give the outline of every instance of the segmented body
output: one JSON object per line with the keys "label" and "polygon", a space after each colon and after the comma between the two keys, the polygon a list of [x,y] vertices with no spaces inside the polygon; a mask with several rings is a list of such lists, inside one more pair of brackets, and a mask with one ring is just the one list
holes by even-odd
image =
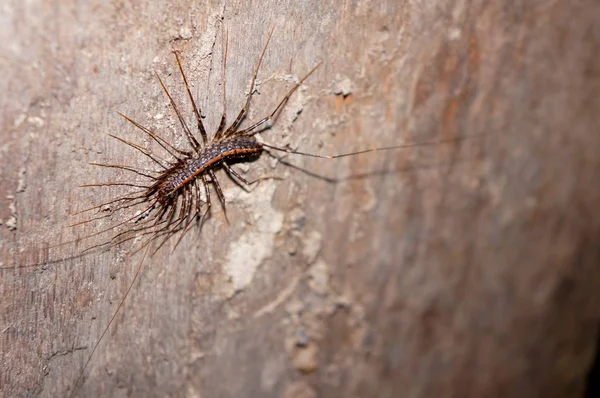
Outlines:
{"label": "segmented body", "polygon": [[262,152],[263,148],[261,144],[253,137],[232,137],[219,142],[215,142],[205,148],[201,151],[179,161],[163,174],[164,178],[156,183],[151,189],[156,191],[160,203],[164,203],[178,194],[179,191],[194,179],[210,170],[218,167],[225,161],[246,158],[253,155],[258,156]]}

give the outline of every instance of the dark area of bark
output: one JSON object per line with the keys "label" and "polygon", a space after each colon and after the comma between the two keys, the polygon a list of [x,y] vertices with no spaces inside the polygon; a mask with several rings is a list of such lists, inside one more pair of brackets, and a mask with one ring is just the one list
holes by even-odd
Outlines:
{"label": "dark area of bark", "polygon": [[105,224],[71,228],[75,211],[115,196],[114,189],[77,189],[84,183],[127,177],[86,165],[93,161],[149,165],[135,151],[107,137],[107,132],[138,141],[142,137],[116,114],[121,111],[182,146],[180,128],[153,72],[162,76],[189,119],[193,118],[171,50],[179,50],[210,130],[214,131],[222,110],[221,69],[223,22],[230,32],[227,87],[230,120],[241,106],[256,62],[270,27],[275,26],[249,120],[265,116],[295,81],[321,59],[324,63],[295,96],[263,140],[312,152],[337,153],[378,146],[469,137],[461,142],[370,154],[334,161],[287,156],[285,161],[302,169],[284,166],[266,156],[240,169],[250,177],[273,174],[285,179],[266,182],[247,195],[222,176],[228,203],[229,226],[217,208],[201,233],[193,230],[173,253],[169,247],[150,257],[131,296],[95,354],[77,396],[302,397],[565,397],[584,396],[596,351],[600,305],[600,137],[598,133],[600,101],[600,7],[596,1],[402,1],[206,2],[142,2],[13,1],[3,5],[0,27],[0,165],[0,259],[3,267],[23,267],[0,271],[0,396],[68,396],[84,363],[124,293],[141,258],[125,245],[80,256],[84,243],[54,246],[97,231]]}

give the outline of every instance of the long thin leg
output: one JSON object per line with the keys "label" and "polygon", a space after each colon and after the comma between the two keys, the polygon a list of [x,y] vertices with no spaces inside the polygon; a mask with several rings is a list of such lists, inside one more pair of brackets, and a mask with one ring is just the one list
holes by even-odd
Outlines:
{"label": "long thin leg", "polygon": [[197,230],[202,230],[202,226],[204,225],[204,221],[206,221],[206,216],[210,210],[212,204],[210,200],[210,190],[208,186],[208,182],[203,174],[202,179],[202,185],[204,185],[204,190],[206,197],[206,209],[202,212],[202,206],[204,202],[200,196],[200,190],[197,185],[193,185],[196,189],[196,210],[193,215],[189,217],[189,221],[183,229],[181,235],[175,244],[172,250],[175,250],[181,241],[183,237],[189,230],[192,225],[192,223],[196,217],[200,216],[200,224]]}
{"label": "long thin leg", "polygon": [[166,221],[167,226],[170,226],[172,222],[175,215],[176,210],[178,206],[178,202],[179,198],[177,196],[174,201],[169,208],[167,214],[167,219],[166,217],[167,223]]}
{"label": "long thin leg", "polygon": [[[105,218],[109,217],[115,212],[111,212],[100,216],[93,217],[89,219],[77,222],[69,225],[69,227],[73,227],[86,224],[95,221]],[[107,229],[98,232],[88,236],[89,237],[94,236],[100,233],[105,232],[119,226],[124,224],[142,215],[146,212],[152,210],[152,205],[147,208],[141,213],[125,220],[124,222],[112,226]],[[157,202],[154,200],[153,205]],[[140,204],[146,202],[140,202]],[[77,239],[82,240],[83,238]]]}
{"label": "long thin leg", "polygon": [[222,84],[223,108],[223,112],[219,126],[217,131],[215,135],[215,141],[221,138],[223,134],[226,125],[227,114],[226,107],[227,102],[226,100],[227,62],[229,33],[227,29],[225,31],[225,36],[223,48],[223,68],[222,75],[223,73]]}
{"label": "long thin leg", "polygon": [[242,120],[246,114],[249,108],[250,102],[253,94],[255,82],[257,77],[258,71],[262,63],[264,55],[273,33],[274,26],[269,33],[265,44],[258,61],[252,78],[250,89],[247,96],[246,102],[244,106],[241,110],[237,117],[230,127],[226,130],[225,136],[228,136],[237,130]]}
{"label": "long thin leg", "polygon": [[[141,217],[143,214],[152,210],[157,201],[154,201],[152,205],[143,210],[140,214],[127,219],[124,221],[105,229],[96,232],[79,239],[77,241],[85,240],[90,238],[96,236],[100,235],[106,232],[114,230],[116,228],[126,224],[132,221],[137,218]],[[96,245],[88,248],[83,251],[87,251],[97,246],[105,245],[103,244],[99,245]],[[111,240],[114,238],[122,233],[112,236]],[[73,226],[82,224],[84,223],[79,223],[71,225]]]}
{"label": "long thin leg", "polygon": [[[201,214],[202,207],[202,203],[200,195],[200,191],[197,183],[192,183],[195,190],[195,194],[196,200],[195,205],[195,211],[188,213],[188,219],[186,224],[183,228],[181,233],[174,246],[172,252],[176,249],[184,236],[189,230],[197,216]],[[193,195],[192,200],[193,202]]]}
{"label": "long thin leg", "polygon": [[178,149],[149,129],[136,122],[127,116],[117,111],[118,114],[136,127],[141,130],[148,135],[153,139],[164,149],[172,156],[178,159],[180,158],[173,153],[167,147],[171,148],[174,151],[180,154],[189,156],[189,153]]}
{"label": "long thin leg", "polygon": [[[278,113],[285,105],[291,96],[310,75],[320,66],[322,62],[319,62],[296,84],[292,87],[277,106],[273,112],[268,116],[264,118],[258,122],[247,128],[238,132],[235,132],[235,135],[247,135],[253,130],[262,125],[268,121],[272,121]],[[252,134],[255,134],[259,131],[257,131]]]}
{"label": "long thin leg", "polygon": [[151,153],[145,148],[132,142],[126,140],[120,137],[110,134],[107,135],[139,151],[152,160],[160,166],[165,170],[169,168],[160,162],[168,163],[166,161]]}
{"label": "long thin leg", "polygon": [[[151,238],[142,243],[139,248],[134,250],[134,254],[143,249],[155,239],[165,233],[169,233],[177,206],[178,197],[174,202],[172,201],[162,205],[160,210],[148,220],[144,224],[154,221],[153,225],[146,226],[139,228],[132,229],[116,235],[113,239],[120,237],[125,233],[134,232],[139,236],[143,236],[147,234],[152,234]],[[119,243],[123,243],[136,237],[132,236],[119,241]],[[154,229],[154,231],[145,232],[138,234],[141,231],[147,230],[150,229]],[[159,229],[155,229],[157,226],[163,224],[164,226]],[[166,215],[166,218],[162,218]]]}
{"label": "long thin leg", "polygon": [[144,197],[132,202],[128,204],[124,203],[119,205],[113,209],[111,211],[101,215],[97,215],[89,219],[78,222],[70,225],[72,227],[77,225],[81,225],[96,221],[102,219],[110,217],[117,212],[133,207],[146,203],[148,198]]}
{"label": "long thin leg", "polygon": [[107,164],[91,162],[87,164],[101,167],[110,168],[116,168],[125,170],[130,171],[139,175],[142,176],[149,178],[153,180],[157,180],[157,178],[152,176],[148,174],[146,174],[132,167],[128,166],[121,165],[115,164]]}
{"label": "long thin leg", "polygon": [[146,188],[146,189],[150,188],[150,186],[140,185],[131,183],[112,181],[106,181],[108,182],[98,183],[94,183],[81,185],[82,188],[89,187],[111,186],[127,186],[139,188]]}
{"label": "long thin leg", "polygon": [[[149,234],[153,234],[156,232],[160,232],[161,230],[156,230],[156,226],[160,225],[163,222],[157,222],[161,219],[156,214],[147,219],[138,227],[126,230],[119,233],[112,237],[110,240],[103,243],[86,248],[83,252],[99,247],[110,244],[113,245],[122,244],[129,241]],[[153,224],[148,225],[149,223]],[[155,221],[154,223],[151,222]]]}
{"label": "long thin leg", "polygon": [[173,223],[170,222],[166,232],[166,235],[159,245],[156,248],[153,252],[154,255],[172,236],[176,234],[182,224],[184,224],[186,219],[187,219],[191,199],[191,192],[187,189],[188,185],[184,190],[181,195],[182,201],[178,217]]}
{"label": "long thin leg", "polygon": [[214,186],[217,193],[218,198],[221,203],[225,218],[227,223],[229,224],[229,221],[227,216],[226,207],[225,197],[224,196],[219,183],[213,170],[209,170],[208,173]]}
{"label": "long thin leg", "polygon": [[[111,227],[94,233],[90,235],[67,241],[54,245],[50,245],[46,248],[54,249],[55,248],[80,242],[113,229],[128,222],[130,219],[122,223],[112,226]],[[109,217],[116,211],[120,210],[121,208],[118,208],[111,213],[100,216],[94,217],[90,219],[75,223],[69,226],[72,227],[85,224]],[[106,202],[96,206],[86,209],[85,209],[73,214],[73,215],[78,214],[98,208],[108,204],[116,202],[116,201],[125,200],[124,198],[119,198],[112,201]],[[137,204],[144,203],[142,202],[138,202]],[[122,209],[126,208],[131,206],[127,206]],[[130,205],[134,206],[135,204]]]}
{"label": "long thin leg", "polygon": [[[135,228],[125,232],[126,233],[132,232],[133,235],[124,239],[119,241],[119,243],[123,243],[132,239],[150,234],[154,235],[144,243],[137,249],[132,252],[134,254],[143,249],[146,245],[150,244],[152,240],[156,239],[159,235],[169,228],[169,220],[163,218],[171,208],[172,205],[175,206],[172,201],[164,205],[157,212],[144,222],[145,225],[154,221],[151,225],[143,226],[140,228]],[[113,240],[119,237],[119,235],[124,235],[121,233],[112,238]],[[155,229],[162,224],[166,224],[159,229]]]}
{"label": "long thin leg", "polygon": [[126,195],[145,192],[145,190],[139,190],[131,192],[124,196],[109,200],[109,201],[98,204],[91,207],[76,211],[75,213],[71,213],[71,216],[75,216],[92,210],[98,209],[106,205],[108,205],[122,201],[128,201],[132,200],[141,199],[145,197],[145,195],[136,196],[132,197]]}
{"label": "long thin leg", "polygon": [[[207,179],[206,179],[205,175],[202,175],[201,177],[202,181],[205,191],[206,200],[207,206],[207,211],[211,209],[212,205],[210,194],[210,191]],[[198,198],[200,201],[200,197],[198,192]]]}
{"label": "long thin leg", "polygon": [[[176,114],[185,133],[189,143],[196,152],[200,149],[200,145],[192,134],[175,102],[159,75],[155,71],[155,74],[158,79],[163,90],[167,96]],[[185,81],[187,85],[187,80],[185,80]]]}
{"label": "long thin leg", "polygon": [[180,235],[175,243],[175,244],[171,252],[172,253],[174,252],[183,238],[189,230],[191,225],[192,225],[194,219],[197,215],[198,213],[196,210],[189,218],[185,224],[181,229],[181,231]]}
{"label": "long thin leg", "polygon": [[209,212],[212,206],[212,204],[210,196],[210,191],[208,183],[205,177],[203,175],[202,177],[202,183],[204,187],[205,191],[206,203],[206,208],[204,212],[201,211],[203,203],[200,196],[200,192],[198,189],[197,198],[198,200],[197,205],[197,209],[199,214],[201,214],[201,222],[200,227],[203,224],[206,216]]}
{"label": "long thin leg", "polygon": [[[207,143],[207,136],[206,131],[201,118],[201,113],[199,108],[196,104],[193,98],[187,79],[183,70],[179,55],[175,50],[175,54],[180,71],[183,78],[188,95],[193,106],[193,110],[197,121],[198,131],[199,129],[204,145],[208,144]],[[195,149],[200,148],[200,145],[197,141],[192,135],[191,137],[193,142],[192,146]]]}
{"label": "long thin leg", "polygon": [[71,397],[73,397],[82,378],[93,356],[106,333],[112,324],[117,315],[121,309],[131,290],[138,277],[143,266],[148,252],[147,248],[135,272],[134,277],[132,281],[129,285],[123,298],[120,302],[105,328],[104,329],[100,337],[94,346],[84,365],[84,366],[77,379],[70,394]]}
{"label": "long thin leg", "polygon": [[[282,180],[282,178],[281,177],[273,176],[261,177],[256,179],[252,181],[247,180],[235,171],[232,167],[225,163],[223,163],[223,166],[227,173],[230,174],[230,177],[234,176],[235,177],[242,182],[247,185],[252,185],[264,180],[274,179],[277,180]],[[249,192],[243,185],[242,187],[248,192]],[[232,179],[235,181],[234,177]]]}

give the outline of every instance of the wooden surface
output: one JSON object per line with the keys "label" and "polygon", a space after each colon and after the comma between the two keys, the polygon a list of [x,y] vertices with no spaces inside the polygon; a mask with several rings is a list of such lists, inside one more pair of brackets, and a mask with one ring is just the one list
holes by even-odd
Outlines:
{"label": "wooden surface", "polygon": [[[458,143],[371,154],[333,161],[287,156],[286,161],[305,170],[290,168],[266,156],[242,168],[248,177],[275,175],[285,179],[267,181],[247,195],[223,176],[230,226],[217,207],[201,234],[193,230],[171,254],[172,244],[149,259],[133,292],[91,362],[76,396],[283,397],[580,397],[594,356],[600,308],[600,137],[598,133],[600,101],[600,8],[597,1],[305,1],[301,2],[187,1],[154,2],[9,0],[0,11],[0,163],[0,259],[4,267],[25,267],[0,271],[0,396],[68,396],[93,346],[124,293],[141,258],[126,245],[77,257],[84,244],[49,247],[103,229],[103,223],[70,229],[73,212],[116,195],[113,189],[77,189],[82,184],[119,177],[119,173],[91,167],[88,162],[119,162],[149,166],[136,152],[106,136],[110,132],[135,141],[143,138],[116,114],[122,112],[180,144],[182,132],[153,73],[160,73],[191,121],[192,115],[171,50],[180,49],[195,94],[213,132],[221,113],[221,60],[223,25],[229,30],[228,107],[231,116],[240,109],[255,64],[270,27],[275,26],[249,119],[254,121],[268,113],[291,85],[321,59],[324,63],[292,99],[274,128],[262,135],[264,141],[319,153],[343,152],[379,146],[479,135]],[[317,176],[339,179],[334,184]]]}

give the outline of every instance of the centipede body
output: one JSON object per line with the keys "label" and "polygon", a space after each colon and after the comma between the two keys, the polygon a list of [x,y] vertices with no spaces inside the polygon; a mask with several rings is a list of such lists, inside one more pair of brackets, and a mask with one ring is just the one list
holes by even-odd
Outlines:
{"label": "centipede body", "polygon": [[[175,248],[196,220],[200,229],[211,212],[212,205],[210,184],[214,188],[226,218],[226,201],[215,172],[219,169],[224,169],[229,177],[239,184],[251,185],[265,178],[248,181],[233,169],[232,164],[260,156],[266,146],[272,149],[287,152],[291,150],[261,143],[254,136],[264,127],[269,127],[266,123],[275,119],[290,97],[321,63],[318,63],[291,88],[271,113],[245,129],[240,127],[248,112],[258,72],[274,29],[271,29],[255,68],[245,103],[233,122],[227,128],[227,113],[225,107],[218,128],[212,136],[208,136],[202,120],[201,112],[194,99],[184,72],[179,54],[174,52],[179,69],[196,119],[200,140],[191,131],[169,91],[158,74],[157,78],[179,120],[189,145],[188,149],[177,148],[154,132],[125,115],[120,113],[123,118],[149,137],[169,154],[171,160],[167,161],[155,155],[147,148],[114,135],[109,135],[151,159],[160,169],[149,173],[130,166],[112,164],[92,163],[97,166],[121,169],[138,175],[149,181],[149,185],[127,182],[106,182],[88,184],[84,187],[105,186],[128,186],[136,188],[127,194],[83,210],[78,213],[100,210],[105,206],[112,206],[112,211],[107,214],[95,216],[74,225],[87,224],[104,218],[118,211],[141,206],[141,211],[117,224],[89,235],[86,238],[113,231],[118,226],[133,225],[122,232],[116,233],[107,241],[89,247],[85,250],[130,240],[137,236],[148,236],[137,249],[145,249],[142,259],[126,292],[88,357],[71,391],[71,395],[75,394],[80,381],[97,348],[128,296],[140,272],[153,241],[160,240],[155,251],[176,234],[180,233]],[[226,40],[222,68],[226,70],[227,46]],[[223,104],[226,104],[226,93],[223,89]]]}
{"label": "centipede body", "polygon": [[[177,148],[154,132],[124,114],[118,114],[161,146],[172,159],[165,161],[141,145],[110,134],[114,138],[146,156],[158,166],[159,170],[149,174],[133,167],[112,164],[92,163],[96,166],[118,168],[131,172],[150,180],[148,185],[114,181],[88,184],[84,187],[105,186],[133,186],[135,190],[125,195],[81,211],[79,213],[97,210],[107,205],[112,206],[112,213],[133,207],[143,207],[136,216],[128,218],[115,226],[132,225],[124,231],[115,234],[108,240],[87,248],[88,250],[129,240],[137,236],[150,236],[139,246],[138,251],[155,240],[162,239],[156,250],[177,233],[181,233],[177,245],[196,220],[201,228],[205,220],[210,217],[212,205],[211,186],[215,192],[227,219],[226,200],[215,172],[223,168],[230,179],[243,186],[253,184],[264,178],[249,182],[231,167],[233,163],[258,158],[264,150],[264,145],[255,138],[255,134],[268,127],[267,122],[273,121],[295,91],[318,68],[319,62],[301,79],[293,86],[269,115],[248,127],[240,127],[248,112],[258,72],[273,31],[271,31],[256,65],[245,103],[233,122],[227,128],[227,112],[224,108],[219,127],[213,135],[208,135],[202,120],[201,111],[193,97],[178,52],[174,53],[194,114],[200,139],[192,131],[160,76],[156,74],[158,80],[180,122],[189,147],[185,149]],[[87,219],[74,225],[89,223],[111,215],[105,214]],[[113,226],[88,236],[95,236],[113,230]],[[226,69],[227,46],[226,42],[222,67]],[[275,150],[289,151],[283,148],[266,145]],[[223,103],[226,104],[226,94],[223,90]]]}

